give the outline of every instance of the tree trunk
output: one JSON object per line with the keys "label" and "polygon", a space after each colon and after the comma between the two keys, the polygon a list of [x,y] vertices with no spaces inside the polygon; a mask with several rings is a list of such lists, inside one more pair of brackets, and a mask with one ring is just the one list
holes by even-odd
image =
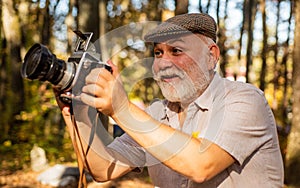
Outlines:
{"label": "tree trunk", "polygon": [[[224,13],[225,11],[225,16],[223,20],[218,16],[218,40],[217,42],[220,49],[220,58],[219,63],[221,75],[225,76],[226,74],[226,70],[225,72],[227,61],[228,63],[227,54],[227,49],[225,45],[224,45],[227,39],[225,32],[226,33],[225,23],[227,18],[228,0],[226,0],[225,3],[225,8]],[[221,6],[219,3],[218,6]]]}
{"label": "tree trunk", "polygon": [[[295,187],[300,186],[299,172],[300,166],[300,111],[300,30],[295,29],[294,41],[293,64],[293,75],[292,81],[293,91],[293,107],[292,109],[293,115],[291,131],[288,138],[288,143],[286,159],[286,180],[289,186]],[[300,28],[300,1],[295,1],[295,28]]]}
{"label": "tree trunk", "polygon": [[268,45],[267,41],[268,37],[267,30],[266,10],[266,6],[265,1],[262,1],[260,5],[261,5],[262,18],[263,30],[263,47],[261,57],[262,55],[262,66],[261,66],[259,87],[263,92],[265,88],[265,80],[267,68],[267,53]]}
{"label": "tree trunk", "polygon": [[[5,67],[1,67],[5,69],[5,75],[0,75],[6,77],[6,82],[5,90],[2,97],[5,98],[5,105],[3,111],[0,116],[1,121],[4,125],[9,126],[8,132],[14,132],[17,122],[16,116],[24,109],[24,91],[23,80],[20,73],[21,61],[21,56],[20,52],[21,46],[21,35],[20,24],[18,14],[14,2],[10,0],[2,0],[2,20],[6,20],[3,23],[3,31],[6,42],[6,49],[2,49],[5,51],[5,55],[2,58],[2,62]],[[4,135],[7,133],[1,133]]]}
{"label": "tree trunk", "polygon": [[202,14],[203,11],[202,6],[202,0],[199,0],[198,7],[199,5],[199,10]]}
{"label": "tree trunk", "polygon": [[100,24],[99,13],[99,0],[86,0],[84,1],[78,1],[78,29],[82,31],[83,32],[93,32],[92,42],[98,39],[100,35],[99,22]]}
{"label": "tree trunk", "polygon": [[176,8],[175,9],[175,15],[184,14],[188,12],[188,8],[189,2],[188,0],[176,0],[175,3]]}
{"label": "tree trunk", "polygon": [[208,0],[206,7],[206,13],[209,13],[210,6],[211,4],[211,0]]}
{"label": "tree trunk", "polygon": [[249,75],[252,63],[252,49],[253,43],[252,45],[253,39],[253,33],[254,21],[256,13],[256,7],[257,3],[256,0],[248,0],[248,10],[243,10],[248,12],[247,19],[248,23],[247,21],[248,39],[246,54],[246,82],[249,82]]}
{"label": "tree trunk", "polygon": [[[288,67],[288,60],[292,53],[290,53],[289,46],[290,41],[290,37],[289,34],[284,44],[285,48],[285,49],[282,61],[283,71],[283,76],[284,80],[283,89],[284,89],[283,93],[282,111],[282,115],[285,128],[289,123],[288,118],[288,116],[289,98],[288,88],[291,87],[291,83],[289,78],[288,76],[289,72]],[[291,1],[290,11],[290,15],[288,21],[288,25],[289,25],[288,29],[288,33],[290,33],[292,29],[292,20],[294,13],[294,9]]]}
{"label": "tree trunk", "polygon": [[[1,100],[5,97],[6,80],[5,61],[5,54],[4,52],[6,40],[2,37],[2,32],[0,32],[0,100],[0,112],[4,112],[5,108],[5,100]],[[0,121],[0,122],[2,126],[0,126],[0,131],[5,134],[6,133],[7,133],[5,125],[3,124],[4,122],[2,118],[2,115],[0,115],[1,120]],[[2,1],[0,1],[0,14],[1,18],[2,18]],[[3,22],[1,21],[4,19],[1,19],[0,20],[0,31],[2,31]],[[1,139],[0,142],[2,141]]]}
{"label": "tree trunk", "polygon": [[[273,95],[273,101],[271,107],[273,110],[277,110],[278,108],[278,100],[277,98],[278,90],[280,86],[279,80],[281,76],[281,67],[282,61],[280,64],[278,57],[278,53],[280,45],[279,40],[278,32],[279,28],[278,29],[280,22],[280,4],[281,0],[279,0],[277,3],[277,13],[276,17],[277,17],[275,33],[275,37],[274,54],[274,68],[273,87],[274,88]],[[288,46],[285,47],[288,48]]]}
{"label": "tree trunk", "polygon": [[109,60],[110,56],[109,58],[108,50],[105,49],[107,45],[107,41],[106,37],[101,37],[105,35],[107,31],[106,32],[107,15],[106,7],[107,5],[105,0],[100,0],[99,3],[99,13],[100,21],[99,30],[101,40],[99,46],[100,44],[101,57],[102,61],[106,61]]}
{"label": "tree trunk", "polygon": [[240,30],[239,46],[238,53],[238,57],[237,57],[239,62],[241,62],[242,54],[242,44],[244,31],[246,27],[247,19],[247,14],[248,10],[247,8],[248,4],[248,0],[245,0],[243,4],[243,12],[242,10],[243,14],[242,23]]}
{"label": "tree trunk", "polygon": [[67,32],[67,40],[68,42],[67,51],[70,52],[73,50],[74,40],[73,41],[74,33],[73,31],[78,30],[78,25],[77,16],[74,17],[72,14],[72,12],[74,8],[78,8],[77,5],[76,0],[70,0],[69,3],[69,11],[67,16],[65,20],[65,22],[68,28],[70,28]]}
{"label": "tree trunk", "polygon": [[49,11],[49,7],[50,3],[49,0],[46,0],[46,7],[42,10],[43,14],[42,12],[42,17],[43,21],[41,22],[43,23],[42,26],[41,39],[41,43],[47,46],[49,45],[51,36],[51,32],[52,24],[51,17]]}

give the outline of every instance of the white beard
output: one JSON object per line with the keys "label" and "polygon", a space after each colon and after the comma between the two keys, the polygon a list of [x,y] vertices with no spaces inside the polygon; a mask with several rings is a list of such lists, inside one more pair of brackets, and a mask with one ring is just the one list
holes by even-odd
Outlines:
{"label": "white beard", "polygon": [[196,89],[193,83],[188,79],[185,79],[177,83],[171,83],[160,81],[158,81],[158,85],[160,86],[163,96],[168,100],[172,102],[182,102],[187,101],[194,97],[197,93]]}
{"label": "white beard", "polygon": [[193,82],[193,81],[185,72],[181,71],[177,71],[169,70],[174,74],[179,75],[179,81],[173,82],[166,82],[162,81],[161,76],[162,75],[166,74],[168,75],[167,71],[163,73],[159,73],[154,76],[154,78],[157,82],[161,89],[163,96],[168,100],[172,102],[178,102],[188,104],[195,100],[200,94],[202,94],[208,85],[208,81],[206,77],[199,78]]}

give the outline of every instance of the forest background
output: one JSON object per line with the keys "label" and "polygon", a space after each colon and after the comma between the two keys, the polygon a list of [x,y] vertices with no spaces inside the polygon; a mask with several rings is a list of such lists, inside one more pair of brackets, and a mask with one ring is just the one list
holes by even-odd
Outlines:
{"label": "forest background", "polygon": [[[110,32],[128,26],[131,30],[120,37],[115,35],[107,40],[102,40],[107,45],[101,51],[103,56],[112,58],[121,70],[134,64],[149,54],[149,49],[142,39],[139,23],[150,21],[162,21],[174,15],[185,13],[199,12],[208,13],[215,18],[219,28],[218,33],[221,56],[219,70],[223,76],[229,79],[252,83],[265,92],[266,97],[275,115],[280,143],[285,167],[285,183],[292,187],[300,186],[300,91],[300,1],[296,0],[161,0],[87,0],[83,1],[75,0],[0,0],[0,11],[0,113],[0,171],[25,169],[30,167],[30,151],[35,144],[46,150],[47,157],[50,163],[57,163],[68,162],[76,160],[71,143],[51,89],[52,85],[46,82],[24,80],[19,72],[26,52],[35,43],[41,43],[45,45],[61,59],[66,60],[71,55],[76,36],[72,31],[77,30],[94,32],[93,41]],[[128,89],[130,100],[141,101],[146,105],[155,98],[161,96],[159,89],[151,77],[137,81],[134,87]],[[137,70],[127,73],[132,76],[139,74]],[[130,76],[124,78],[126,82],[130,83]]]}

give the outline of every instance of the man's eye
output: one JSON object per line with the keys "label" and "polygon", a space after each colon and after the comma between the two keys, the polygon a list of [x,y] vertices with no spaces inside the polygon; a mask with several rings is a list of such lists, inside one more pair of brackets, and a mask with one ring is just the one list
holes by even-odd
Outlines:
{"label": "man's eye", "polygon": [[178,54],[182,53],[182,50],[177,48],[175,48],[171,51],[176,55],[180,55]]}
{"label": "man's eye", "polygon": [[162,55],[162,52],[160,51],[155,51],[154,53],[155,57],[158,57]]}

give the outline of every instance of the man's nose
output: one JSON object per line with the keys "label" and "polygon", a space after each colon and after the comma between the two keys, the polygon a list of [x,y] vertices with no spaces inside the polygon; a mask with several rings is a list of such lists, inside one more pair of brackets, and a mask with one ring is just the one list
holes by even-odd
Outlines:
{"label": "man's nose", "polygon": [[165,53],[158,59],[157,58],[157,63],[160,68],[167,68],[173,66],[173,60],[171,56],[169,54]]}

